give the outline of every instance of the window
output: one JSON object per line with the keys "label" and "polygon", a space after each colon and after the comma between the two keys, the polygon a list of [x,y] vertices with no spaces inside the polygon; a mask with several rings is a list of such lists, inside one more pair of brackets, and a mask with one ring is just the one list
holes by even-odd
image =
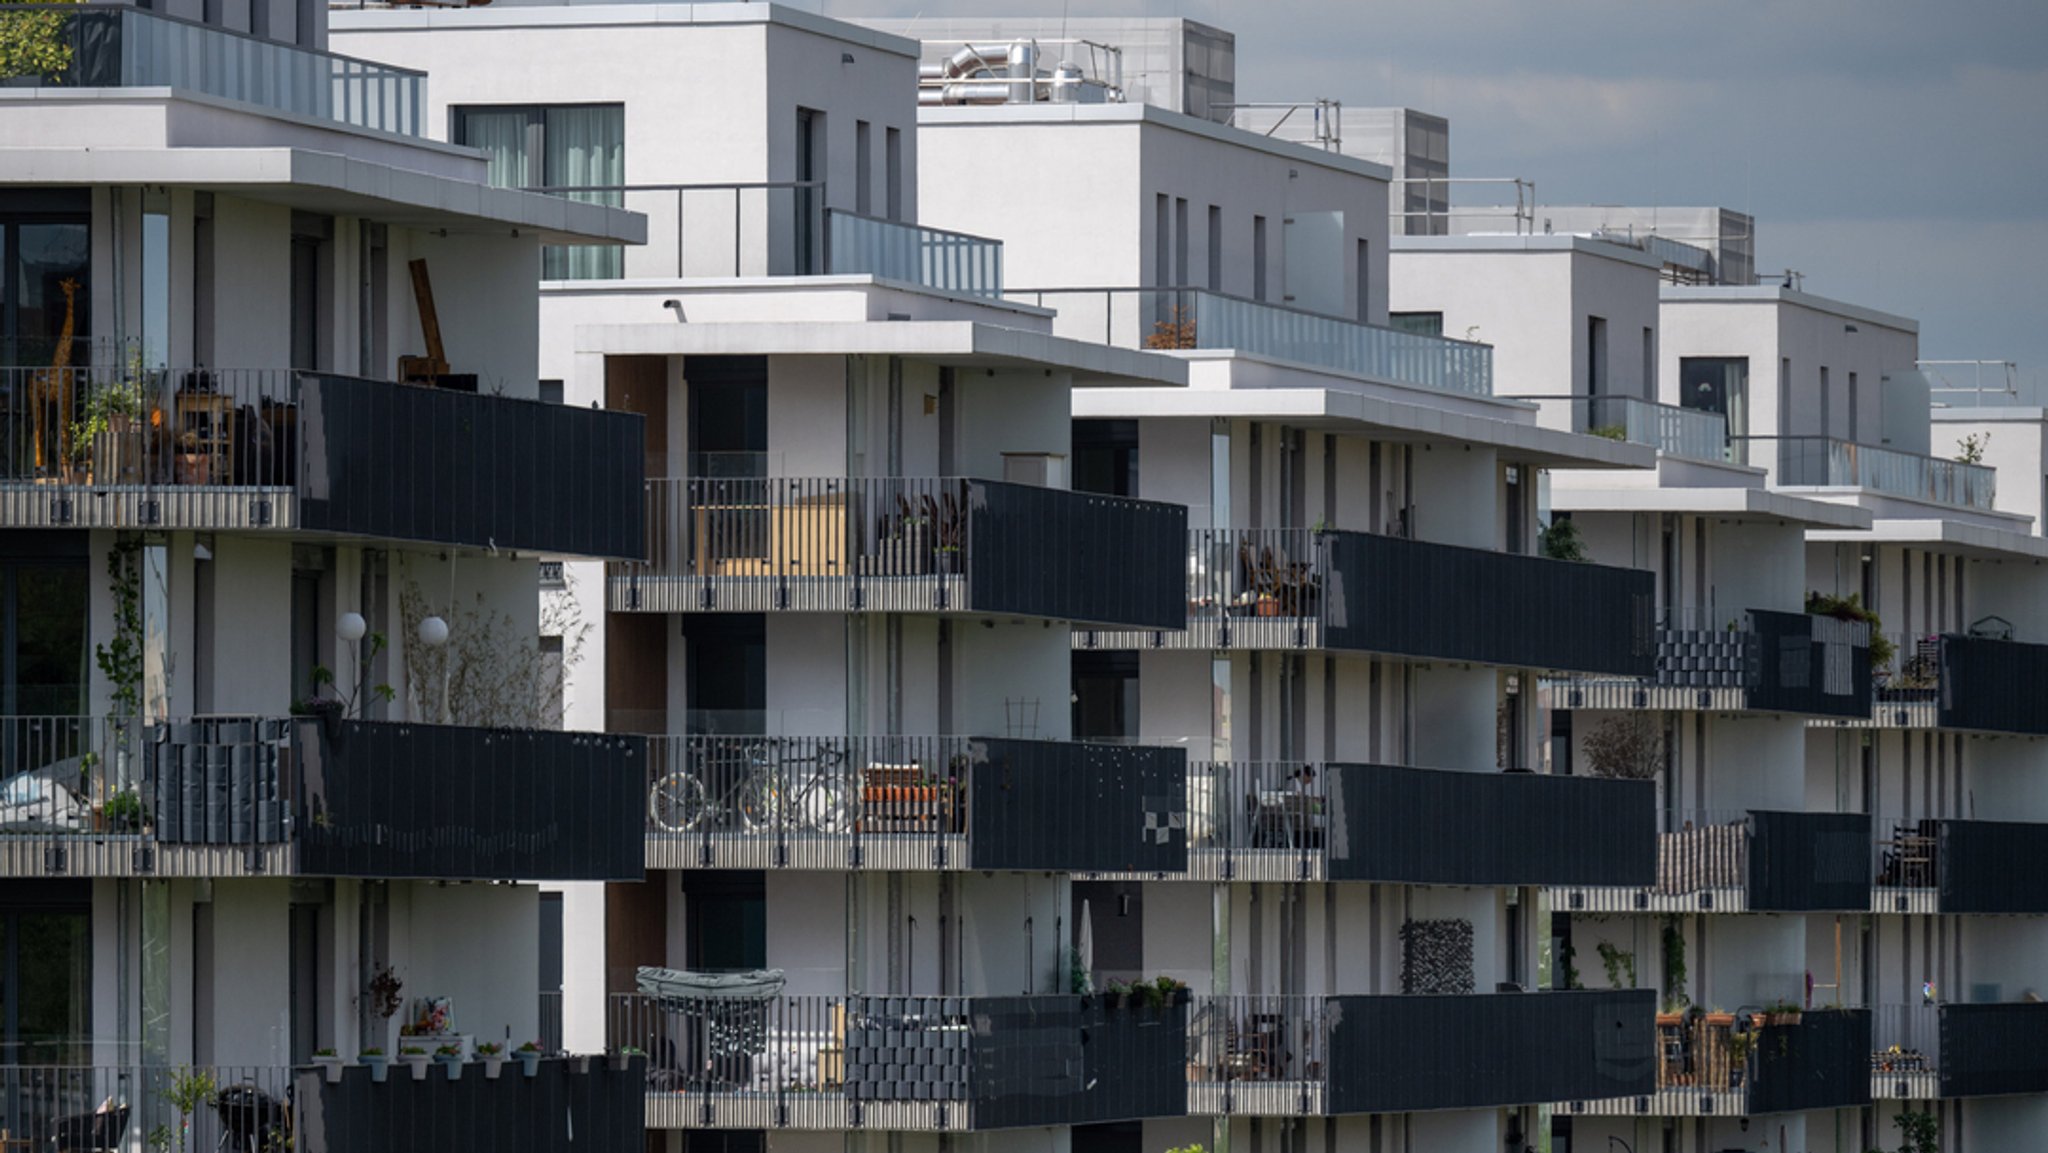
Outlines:
{"label": "window", "polygon": [[1641,368],[1641,383],[1640,394],[1648,400],[1658,400],[1656,349],[1655,344],[1655,331],[1653,327],[1646,326],[1642,329]]}
{"label": "window", "polygon": [[90,891],[83,882],[11,882],[7,906],[0,907],[0,986],[8,994],[4,1013],[0,1013],[0,1051],[6,1052],[8,1065],[82,1065],[92,1061],[92,1027]]}
{"label": "window", "polygon": [[1727,433],[1730,438],[1730,459],[1738,463],[1745,460],[1743,437],[1748,435],[1747,412],[1747,394],[1749,367],[1747,358],[1687,357],[1680,360],[1679,402],[1682,407],[1721,414],[1727,418]]}
{"label": "window", "polygon": [[[90,303],[90,194],[79,192],[0,192],[0,365],[38,367],[52,364],[60,341],[69,326],[74,366],[89,363]],[[64,284],[72,284],[68,298]]]}
{"label": "window", "polygon": [[1072,488],[1077,491],[1132,497],[1138,496],[1138,466],[1139,436],[1137,420],[1113,420],[1083,419],[1074,421],[1072,435],[1073,467]]}
{"label": "window", "polygon": [[[572,200],[615,206],[623,206],[623,105],[457,107],[453,112],[456,142],[486,152],[489,182],[497,187],[604,189],[562,193]],[[548,279],[615,279],[623,275],[623,249],[619,246],[553,246],[543,249],[543,276]]]}
{"label": "window", "polygon": [[1071,659],[1074,697],[1072,728],[1073,740],[1115,739],[1135,736],[1139,733],[1138,654],[1130,651],[1076,651]]}
{"label": "window", "polygon": [[871,124],[865,120],[857,120],[856,125],[856,146],[855,212],[863,216],[872,214],[872,171]]}
{"label": "window", "polygon": [[1355,294],[1355,316],[1360,323],[1369,323],[1371,318],[1371,278],[1372,266],[1369,241],[1360,239],[1357,243],[1355,274],[1356,283]]}
{"label": "window", "polygon": [[888,218],[892,220],[902,220],[904,215],[903,196],[903,174],[902,135],[900,129],[892,127],[886,129],[885,139],[886,153],[886,205]]}
{"label": "window", "polygon": [[1208,209],[1207,264],[1208,268],[1207,287],[1213,291],[1221,291],[1223,287],[1223,242],[1222,211],[1219,206],[1211,205]]}
{"label": "window", "polygon": [[1171,251],[1169,247],[1170,209],[1169,199],[1164,193],[1155,196],[1154,245],[1155,266],[1154,271],[1155,286],[1164,287],[1171,285]]}
{"label": "window", "polygon": [[1392,328],[1400,331],[1429,336],[1441,337],[1443,333],[1443,314],[1439,312],[1398,312],[1389,314],[1389,323]]}
{"label": "window", "polygon": [[1268,289],[1267,268],[1267,218],[1261,214],[1253,218],[1253,298],[1258,301],[1266,301]]}
{"label": "window", "polygon": [[1189,283],[1189,201],[1184,198],[1175,198],[1174,229],[1174,270],[1179,279],[1170,282],[1181,286]]}
{"label": "window", "polygon": [[1608,352],[1607,345],[1607,324],[1605,318],[1590,315],[1587,319],[1586,392],[1588,396],[1598,396],[1607,393]]}

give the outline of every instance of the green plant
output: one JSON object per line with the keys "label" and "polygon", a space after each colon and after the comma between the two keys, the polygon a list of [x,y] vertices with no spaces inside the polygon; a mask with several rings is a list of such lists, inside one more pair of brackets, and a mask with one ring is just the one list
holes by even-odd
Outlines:
{"label": "green plant", "polygon": [[426,1056],[429,1054],[424,1048],[416,1046],[402,1046],[399,1051],[400,1058]]}
{"label": "green plant", "polygon": [[1598,437],[1615,441],[1626,441],[1626,427],[1619,425],[1607,425],[1592,428],[1588,430],[1589,434]]}
{"label": "green plant", "polygon": [[635,1046],[623,1046],[617,1050],[618,1054],[623,1057],[633,1057],[637,1056],[642,1057],[646,1056],[645,1050]]}
{"label": "green plant", "polygon": [[1583,563],[1590,560],[1573,519],[1559,513],[1553,516],[1552,522],[1539,533],[1539,546],[1543,556],[1555,560]]}
{"label": "green plant", "polygon": [[102,813],[111,827],[118,831],[126,831],[138,829],[143,825],[146,815],[142,801],[134,789],[124,788],[111,795],[102,808]]}
{"label": "green plant", "polygon": [[1634,951],[1625,951],[1606,941],[1601,941],[1596,946],[1604,967],[1609,987],[1617,989],[1635,987],[1636,980]]}
{"label": "green plant", "polygon": [[[92,389],[86,397],[79,416],[71,425],[72,454],[81,461],[90,455],[97,438],[114,431],[117,417],[133,420],[142,416],[144,408],[142,389],[137,381],[131,377]],[[101,483],[105,483],[112,478],[101,478]]]}
{"label": "green plant", "polygon": [[1754,1047],[1754,1034],[1750,1032],[1739,1032],[1731,1031],[1727,1043],[1728,1054],[1732,1065],[1739,1067],[1745,1065]]}
{"label": "green plant", "polygon": [[118,536],[108,550],[106,565],[108,589],[112,602],[112,630],[108,640],[95,646],[96,665],[110,687],[110,703],[117,718],[132,718],[140,715],[143,665],[142,627],[140,605],[140,537],[125,534]]}
{"label": "green plant", "polygon": [[333,1058],[338,1056],[337,1051],[331,1047],[324,1047],[315,1050],[312,1056],[319,1058]]}
{"label": "green plant", "polygon": [[518,1046],[515,1052],[522,1054],[532,1054],[537,1055],[543,1052],[542,1048],[537,1041],[528,1041]]}
{"label": "green plant", "polygon": [[1937,1115],[1930,1111],[1904,1109],[1894,1117],[1894,1125],[1899,1132],[1901,1140],[1898,1153],[1939,1153],[1939,1120]]}
{"label": "green plant", "polygon": [[172,1131],[168,1125],[160,1123],[150,1129],[145,1139],[148,1146],[159,1153],[166,1153],[170,1148],[173,1142]]}
{"label": "green plant", "polygon": [[1861,603],[1859,594],[1852,593],[1845,597],[1811,591],[1806,601],[1806,612],[1811,615],[1825,616],[1844,621],[1868,623],[1870,633],[1870,657],[1873,669],[1890,667],[1896,653],[1895,645],[1881,633],[1882,624],[1878,614]]}
{"label": "green plant", "polygon": [[361,1050],[359,1056],[364,1058],[379,1057],[383,1057],[385,1054],[383,1049],[379,1047],[369,1047]]}
{"label": "green plant", "polygon": [[1079,947],[1069,947],[1069,993],[1076,995],[1085,995],[1091,992],[1092,976],[1082,964]]}
{"label": "green plant", "polygon": [[[361,718],[366,694],[385,704],[395,700],[395,690],[387,682],[370,685],[363,683],[372,662],[387,646],[388,640],[382,632],[370,632],[362,641],[364,651],[359,652],[357,660],[359,679],[356,688],[345,696],[336,693],[344,717]],[[312,670],[310,679],[316,692],[337,686],[337,679],[332,669],[316,664]],[[308,702],[295,702],[294,712],[312,713],[318,699]]]}
{"label": "green plant", "polygon": [[182,1066],[173,1071],[163,1095],[164,1100],[171,1104],[178,1115],[177,1144],[181,1153],[186,1149],[186,1135],[189,1130],[191,1116],[214,1099],[218,1086],[210,1071]]}
{"label": "green plant", "polygon": [[1690,1006],[1690,1000],[1684,989],[1687,978],[1686,943],[1679,919],[1676,915],[1667,915],[1663,921],[1661,934],[1664,974],[1663,1002],[1667,1012],[1681,1011]]}
{"label": "green plant", "polygon": [[434,1050],[435,1057],[454,1057],[458,1058],[462,1056],[462,1047],[457,1044],[450,1043],[439,1046]]}
{"label": "green plant", "polygon": [[1576,946],[1568,937],[1559,953],[1559,987],[1568,990],[1583,989],[1579,972],[1575,966]]}
{"label": "green plant", "polygon": [[[44,10],[9,10],[0,6],[0,77],[37,77],[51,84],[60,83],[73,62],[72,42],[67,30],[68,13]],[[70,3],[78,0],[56,0],[60,3]]]}
{"label": "green plant", "polygon": [[501,1055],[504,1051],[503,1043],[493,1042],[483,1042],[476,1045],[476,1051],[479,1056],[491,1058]]}
{"label": "green plant", "polygon": [[1984,460],[1985,451],[1991,438],[1991,432],[1987,430],[1980,433],[1968,433],[1957,441],[1958,452],[1954,458],[1958,462],[1980,466]]}

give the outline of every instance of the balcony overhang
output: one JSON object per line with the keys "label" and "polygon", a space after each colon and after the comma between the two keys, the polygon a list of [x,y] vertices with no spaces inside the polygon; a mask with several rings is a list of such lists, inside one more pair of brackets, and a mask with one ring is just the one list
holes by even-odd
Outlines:
{"label": "balcony overhang", "polygon": [[1482,444],[1496,449],[1518,461],[1538,467],[1588,469],[1652,469],[1658,457],[1653,447],[1560,431],[1507,419],[1510,414],[1530,406],[1457,397],[1388,385],[1412,399],[1347,389],[1319,387],[1192,389],[1167,393],[1111,388],[1074,396],[1074,415],[1078,418],[1225,418],[1283,421],[1294,426],[1363,435],[1391,441]]}
{"label": "balcony overhang", "polygon": [[1788,493],[1760,488],[1643,488],[1563,487],[1553,482],[1550,501],[1554,509],[1576,513],[1612,512],[1617,513],[1662,512],[1711,516],[1726,520],[1797,524],[1812,529],[1867,529],[1874,523],[1873,513],[1859,507],[1809,499]]}
{"label": "balcony overhang", "polygon": [[950,367],[995,370],[1052,370],[1071,374],[1074,387],[1133,386],[1149,389],[1187,384],[1187,367],[1175,358],[972,321],[791,322],[763,323],[681,323],[578,326],[575,331],[575,352],[614,355],[732,355],[899,356]]}
{"label": "balcony overhang", "polygon": [[[1899,519],[1877,518],[1869,529],[1861,531],[1822,530],[1809,533],[1808,540],[1817,543],[1891,544],[1917,547],[1980,560],[2048,560],[2048,539],[2019,531],[2004,530],[1970,522],[1948,519]],[[2012,518],[2019,524],[2031,523],[2026,518]]]}
{"label": "balcony overhang", "polygon": [[2032,525],[2032,517],[1988,508],[1928,500],[1867,487],[1836,485],[1783,485],[1774,483],[1771,488],[1782,493],[1811,500],[1863,508],[1880,522],[1891,520],[1911,521],[1934,518],[1996,532],[2002,529],[2016,530],[2023,535]]}
{"label": "balcony overhang", "polygon": [[[547,244],[645,243],[646,219],[635,212],[491,186],[451,170],[451,162],[466,167],[474,153],[381,134],[340,131],[329,125],[265,124],[271,117],[237,103],[170,89],[123,89],[65,93],[68,98],[97,97],[89,102],[112,115],[123,105],[145,104],[169,111],[185,104],[250,122],[249,132],[213,131],[215,139],[259,138],[260,146],[181,146],[174,117],[166,115],[162,130],[134,131],[130,121],[111,124],[106,139],[135,141],[126,147],[0,147],[9,186],[156,185],[200,188],[317,212],[361,217],[395,226],[460,234],[532,236]],[[423,148],[428,151],[418,169],[396,161]],[[378,159],[333,150],[338,147],[376,154]]]}

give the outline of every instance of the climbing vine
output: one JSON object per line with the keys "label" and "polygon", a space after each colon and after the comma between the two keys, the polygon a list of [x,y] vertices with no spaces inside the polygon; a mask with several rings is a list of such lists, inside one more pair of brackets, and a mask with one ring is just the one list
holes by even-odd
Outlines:
{"label": "climbing vine", "polygon": [[1661,934],[1664,972],[1664,1003],[1667,1011],[1680,1011],[1690,1006],[1690,1000],[1684,989],[1687,976],[1686,945],[1679,919],[1675,914],[1664,917]]}
{"label": "climbing vine", "polygon": [[140,600],[140,539],[131,535],[118,536],[107,552],[106,572],[112,605],[112,629],[108,640],[95,646],[95,658],[98,669],[109,684],[112,710],[117,717],[132,718],[141,713],[141,689],[143,670],[142,626]]}

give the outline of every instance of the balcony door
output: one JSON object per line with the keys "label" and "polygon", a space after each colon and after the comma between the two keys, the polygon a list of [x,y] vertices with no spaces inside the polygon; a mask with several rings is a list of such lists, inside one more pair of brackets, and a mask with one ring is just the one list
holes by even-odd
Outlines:
{"label": "balcony door", "polygon": [[91,894],[85,882],[19,881],[10,882],[5,902],[0,904],[0,1065],[87,1065],[92,1061]]}
{"label": "balcony door", "polygon": [[1729,459],[1737,464],[1746,461],[1746,443],[1742,438],[1749,436],[1748,415],[1749,363],[1745,357],[1687,357],[1680,360],[1680,403],[1682,407],[1721,414],[1725,417],[1729,442]]}
{"label": "balcony door", "polygon": [[[73,348],[69,363],[80,367],[91,360],[79,350],[89,347],[91,328],[90,258],[90,198],[85,190],[17,190],[0,192],[0,367],[45,367],[57,362],[59,344],[68,334]],[[13,450],[17,434],[8,437],[8,449]],[[64,284],[73,285],[68,296]]]}

